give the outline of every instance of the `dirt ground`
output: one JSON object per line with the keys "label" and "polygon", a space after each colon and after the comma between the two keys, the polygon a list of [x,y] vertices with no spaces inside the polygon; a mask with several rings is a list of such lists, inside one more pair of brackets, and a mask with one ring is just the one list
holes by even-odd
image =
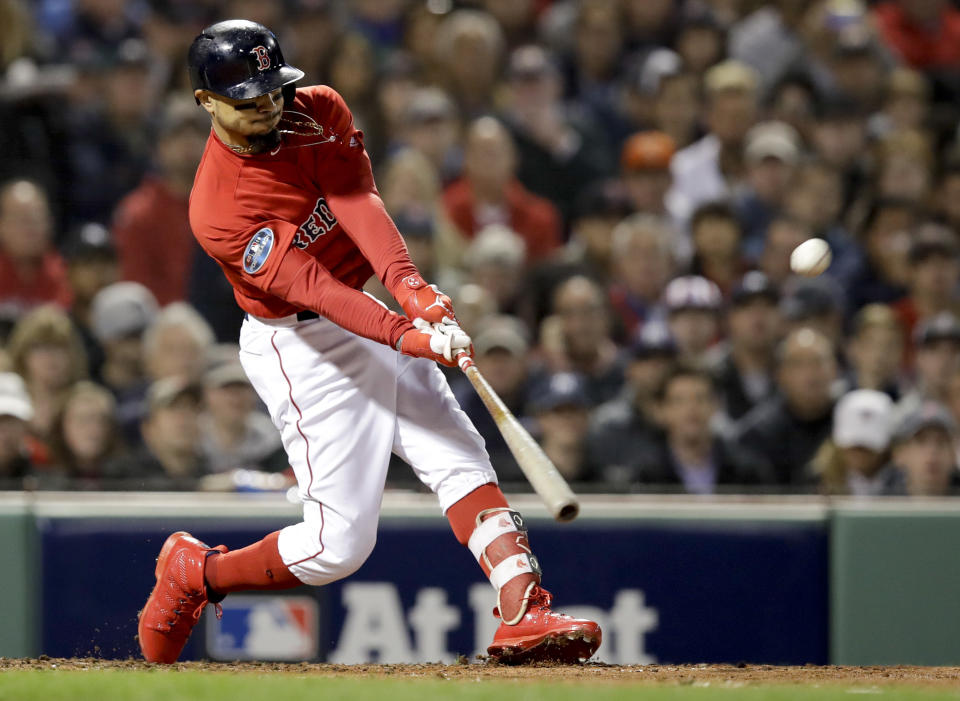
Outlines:
{"label": "dirt ground", "polygon": [[[960,667],[873,666],[863,667],[816,666],[786,667],[767,665],[666,665],[622,666],[594,663],[571,665],[508,666],[484,662],[472,664],[364,664],[352,665],[252,662],[236,663],[187,662],[174,665],[172,669],[205,671],[217,673],[277,673],[331,677],[432,678],[475,681],[481,679],[546,680],[648,683],[654,685],[699,685],[708,686],[755,685],[870,685],[881,686],[902,684],[943,688],[952,687],[960,689]],[[106,660],[91,658],[58,659],[42,656],[36,659],[0,659],[0,671],[35,669],[58,670],[90,670],[95,669],[140,670],[158,669],[156,665],[137,660]]]}

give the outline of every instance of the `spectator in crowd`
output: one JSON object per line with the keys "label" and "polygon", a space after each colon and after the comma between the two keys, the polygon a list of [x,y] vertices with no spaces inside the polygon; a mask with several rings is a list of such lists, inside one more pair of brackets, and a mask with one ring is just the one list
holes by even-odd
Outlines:
{"label": "spectator in crowd", "polygon": [[635,462],[638,456],[655,449],[660,441],[660,430],[656,396],[664,380],[677,360],[676,347],[665,324],[661,322],[652,322],[645,325],[629,349],[625,372],[626,381],[620,395],[597,408],[593,415],[587,438],[587,458],[592,474],[610,489],[617,491],[628,491],[635,480]]}
{"label": "spectator in crowd", "polygon": [[636,212],[666,217],[667,213],[665,198],[671,186],[670,164],[676,149],[673,139],[663,132],[653,131],[645,131],[633,134],[625,142],[621,152],[621,175],[627,195]]}
{"label": "spectator in crowd", "polygon": [[898,405],[899,416],[907,415],[925,402],[947,402],[950,378],[960,363],[960,319],[948,312],[943,312],[932,317],[919,325],[914,333],[915,375],[912,389],[902,397]]}
{"label": "spectator in crowd", "polygon": [[843,395],[835,407],[831,437],[822,444],[810,464],[811,478],[821,493],[837,495],[849,494],[860,497],[870,497],[906,494],[904,476],[889,460],[889,445],[893,429],[894,405],[888,394],[870,389],[858,389]]}
{"label": "spectator in crowd", "polygon": [[500,225],[490,225],[480,232],[467,248],[464,256],[469,280],[484,289],[495,302],[496,309],[502,313],[516,313],[522,286],[526,246],[521,237],[507,227]]}
{"label": "spectator in crowd", "polygon": [[[87,363],[82,340],[64,310],[51,305],[46,305],[35,309],[20,319],[11,333],[8,346],[13,369],[23,378],[30,396],[32,407],[31,431],[34,436],[45,443],[51,438],[54,420],[68,391],[77,382],[86,377]],[[45,451],[41,461],[47,462],[50,456]]]}
{"label": "spectator in crowd", "polygon": [[160,130],[153,149],[154,170],[131,192],[120,201],[114,214],[113,233],[119,256],[122,279],[141,283],[151,291],[161,305],[186,299],[193,258],[201,252],[190,230],[187,211],[195,171],[210,131],[209,121],[203,111],[197,109],[193,99],[171,100],[165,107]]}
{"label": "spectator in crowd", "polygon": [[671,164],[674,185],[668,196],[668,206],[676,221],[685,227],[694,211],[701,203],[728,198],[744,176],[743,141],[747,132],[756,120],[758,105],[758,75],[752,68],[738,61],[728,60],[712,67],[704,74],[704,87],[706,95],[705,118],[709,133],[701,139],[677,153]]}
{"label": "spectator in crowd", "polygon": [[901,373],[904,354],[904,330],[893,310],[885,305],[871,304],[862,308],[854,317],[849,341],[846,347],[846,357],[849,364],[848,385],[855,389],[869,389],[884,392],[895,401],[901,397]]}
{"label": "spectator in crowd", "polygon": [[790,256],[793,250],[804,241],[813,236],[811,229],[807,224],[795,218],[785,215],[779,215],[773,219],[767,229],[762,251],[759,257],[758,264],[759,268],[775,286],[782,289],[786,282],[792,274],[790,266]]}
{"label": "spectator in crowd", "polygon": [[935,190],[933,204],[939,219],[954,231],[960,231],[960,159],[953,156],[948,156],[947,161],[941,169]]}
{"label": "spectator in crowd", "polygon": [[13,372],[0,372],[0,490],[19,489],[27,488],[31,483],[33,468],[27,445],[28,428],[33,416],[32,404],[21,377]]}
{"label": "spectator in crowd", "polygon": [[463,177],[449,186],[444,193],[444,201],[450,217],[464,235],[471,239],[487,226],[494,224],[506,225],[518,233],[525,242],[528,262],[541,259],[559,246],[561,230],[560,216],[555,207],[546,200],[530,193],[516,178],[516,151],[509,134],[500,122],[491,117],[482,117],[471,124],[466,139]]}
{"label": "spectator in crowd", "polygon": [[176,302],[162,308],[145,331],[143,337],[143,349],[145,368],[152,381],[169,377],[176,377],[198,383],[205,368],[208,353],[215,340],[213,332],[208,323],[187,303]]}
{"label": "spectator in crowd", "polygon": [[863,253],[863,263],[855,275],[844,281],[851,296],[852,307],[856,308],[874,302],[887,304],[897,301],[904,296],[910,276],[908,257],[912,231],[918,222],[918,210],[912,202],[902,199],[878,199],[869,206],[860,230],[859,243]]}
{"label": "spectator in crowd", "polygon": [[915,0],[887,0],[876,5],[872,11],[882,40],[908,65],[919,70],[955,69],[960,65],[960,11],[946,0],[932,0],[928,2],[919,2]]}
{"label": "spectator in crowd", "polygon": [[711,11],[693,12],[689,13],[679,28],[674,45],[683,62],[684,68],[700,75],[721,61],[726,56],[726,33],[718,20]]}
{"label": "spectator in crowd", "polygon": [[670,333],[676,344],[680,358],[689,363],[698,364],[706,360],[705,354],[720,337],[720,316],[722,305],[722,296],[718,287],[712,282],[700,276],[691,275],[676,278],[667,285],[663,294],[663,304],[667,314],[667,321]]}
{"label": "spectator in crowd", "polygon": [[436,87],[422,87],[413,92],[404,111],[398,136],[401,145],[406,145],[425,156],[434,167],[442,183],[446,184],[453,180],[460,170],[462,158],[461,139],[461,128],[456,105],[446,92]]}
{"label": "spectator in crowd", "polygon": [[911,334],[917,324],[941,312],[960,314],[960,305],[955,297],[960,281],[960,250],[955,232],[937,224],[924,224],[914,232],[908,251],[909,274],[907,296],[893,305],[907,334]]}
{"label": "spectator in crowd", "polygon": [[104,288],[94,297],[91,307],[91,326],[94,337],[103,350],[104,360],[99,373],[100,379],[113,394],[117,403],[116,414],[123,436],[130,445],[139,443],[139,426],[144,413],[144,400],[149,381],[145,367],[143,343],[143,333],[151,326],[159,310],[156,300],[147,288],[136,282],[118,282]]}
{"label": "spectator in crowd", "polygon": [[836,96],[820,101],[817,111],[817,118],[810,130],[810,144],[817,160],[839,173],[843,184],[843,190],[840,194],[841,208],[847,208],[856,194],[864,185],[871,167],[867,123],[869,111],[847,97]]}
{"label": "spectator in crowd", "polygon": [[51,442],[53,463],[64,488],[84,490],[95,489],[114,489],[123,486],[115,482],[114,476],[105,472],[105,466],[119,456],[124,451],[117,421],[116,401],[108,390],[92,382],[83,380],[77,383],[70,389],[54,422],[54,428]]}
{"label": "spectator in crowd", "polygon": [[726,320],[727,341],[710,354],[710,368],[720,393],[725,418],[735,422],[757,405],[771,397],[774,391],[774,352],[781,333],[780,318],[778,308],[779,294],[776,288],[762,272],[752,271],[745,275],[732,292]]}
{"label": "spectator in crowd", "polygon": [[289,467],[279,433],[268,416],[257,409],[257,399],[249,380],[238,360],[229,360],[209,369],[203,376],[203,411],[200,416],[200,449],[210,472],[221,473],[240,469],[273,472],[283,471]]}
{"label": "spectator in crowd", "polygon": [[906,130],[889,134],[879,142],[877,164],[874,182],[874,189],[880,197],[900,198],[905,199],[920,207],[925,206],[932,194],[934,185],[933,176],[934,153],[928,135],[918,130]]}
{"label": "spectator in crowd", "polygon": [[671,231],[666,221],[653,215],[639,213],[630,216],[617,225],[613,232],[613,278],[609,288],[610,302],[625,339],[633,338],[646,321],[662,315],[661,301],[664,289],[674,270],[674,257],[671,248]]}
{"label": "spectator in crowd", "polygon": [[625,37],[620,8],[617,3],[578,3],[572,29],[572,49],[569,71],[569,89],[577,95],[583,111],[593,114],[599,123],[599,131],[621,137],[625,129],[618,108],[620,84],[618,72]]}
{"label": "spectator in crowd", "polygon": [[905,67],[898,67],[890,71],[886,80],[882,109],[870,119],[869,126],[872,132],[880,137],[899,131],[926,129],[930,114],[930,86],[924,73]]}
{"label": "spectator in crowd", "polygon": [[834,402],[832,389],[837,376],[837,365],[832,344],[826,336],[815,330],[804,327],[792,331],[778,346],[776,375],[778,394],[758,405],[741,419],[735,427],[735,440],[743,447],[756,451],[772,465],[775,482],[780,485],[798,485],[804,482],[806,465],[826,438],[830,435]]}
{"label": "spectator in crowd", "polygon": [[582,380],[576,373],[560,372],[549,376],[541,387],[533,392],[529,410],[535,421],[541,447],[562,476],[569,481],[581,481],[588,477],[586,458],[586,436],[589,424],[589,410],[592,403]]}
{"label": "spectator in crowd", "polygon": [[616,396],[623,382],[623,365],[618,350],[611,337],[609,312],[601,286],[584,276],[576,275],[559,285],[554,294],[552,310],[553,317],[544,320],[542,345],[547,367],[550,373],[571,372],[578,373],[583,379],[583,390],[591,405],[595,406]]}
{"label": "spectator in crowd", "polygon": [[733,288],[740,280],[746,269],[746,265],[741,253],[743,234],[741,223],[731,206],[724,202],[709,202],[699,206],[692,215],[690,226],[694,252],[690,271],[714,283],[720,290],[724,297],[728,297]]}
{"label": "spectator in crowd", "polygon": [[846,305],[843,289],[829,277],[823,275],[812,278],[794,277],[785,287],[781,301],[780,310],[785,325],[784,333],[800,327],[811,327],[827,337],[836,349],[841,347],[843,340]]}
{"label": "spectator in crowd", "polygon": [[734,205],[743,227],[744,235],[744,251],[749,258],[756,259],[762,250],[764,236],[773,218],[782,211],[795,168],[801,155],[799,135],[793,127],[783,122],[769,121],[755,125],[746,135],[744,156],[746,165],[746,186],[735,195]]}
{"label": "spectator in crowd", "polygon": [[912,496],[941,496],[958,493],[958,477],[956,452],[957,426],[949,412],[940,403],[926,402],[904,415],[893,436],[893,462],[904,473],[907,493]]}
{"label": "spectator in crowd", "polygon": [[712,420],[720,408],[719,395],[710,374],[702,368],[681,364],[668,372],[657,393],[658,413],[664,433],[662,443],[654,450],[647,450],[635,455],[635,483],[651,485],[675,485],[685,492],[695,494],[711,494],[728,485],[749,486],[768,484],[773,480],[772,470],[760,456],[751,454],[744,448],[717,436],[712,429]]}
{"label": "spectator in crowd", "polygon": [[609,147],[602,138],[603,131],[584,116],[567,114],[562,101],[563,88],[559,70],[552,57],[541,46],[525,45],[512,51],[506,70],[504,122],[511,131],[517,152],[517,178],[532,192],[551,201],[565,219],[569,221],[576,198],[590,183],[613,173],[613,162]]}
{"label": "spectator in crowd", "polygon": [[489,112],[493,103],[494,93],[505,51],[505,40],[502,29],[493,17],[479,10],[459,9],[447,15],[440,24],[435,35],[435,63],[441,72],[440,79],[457,103],[461,114],[472,119]]}
{"label": "spectator in crowd", "polygon": [[147,410],[141,430],[144,442],[142,447],[107,464],[105,471],[113,477],[123,480],[130,488],[140,490],[190,490],[198,488],[201,478],[210,472],[201,445],[200,421],[202,396],[200,386],[175,376],[168,376],[154,382],[150,387],[147,396]]}
{"label": "spectator in crowd", "polygon": [[[493,389],[515,416],[522,417],[531,398],[531,386],[532,378],[527,366],[529,344],[524,327],[517,319],[507,316],[494,316],[484,321],[473,335],[476,366]],[[452,388],[460,406],[471,420],[484,440],[486,449],[500,478],[505,481],[522,481],[524,478],[493,418],[472,386],[464,377],[452,383]]]}
{"label": "spectator in crowd", "polygon": [[72,297],[64,259],[54,246],[52,235],[53,220],[46,194],[34,183],[27,180],[15,180],[0,187],[0,317],[7,327],[35,305],[53,302],[65,309],[69,307]]}
{"label": "spectator in crowd", "polygon": [[94,335],[92,327],[92,302],[98,292],[118,280],[119,270],[116,251],[111,242],[108,230],[100,224],[89,223],[76,231],[65,247],[68,277],[73,294],[73,301],[70,311],[71,318],[82,337],[88,361],[88,375],[98,381],[104,360],[103,350]]}

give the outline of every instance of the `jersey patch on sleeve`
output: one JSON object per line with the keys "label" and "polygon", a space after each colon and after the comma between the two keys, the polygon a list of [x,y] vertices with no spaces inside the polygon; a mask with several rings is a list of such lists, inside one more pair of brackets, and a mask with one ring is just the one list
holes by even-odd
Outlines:
{"label": "jersey patch on sleeve", "polygon": [[255,274],[263,267],[274,246],[275,236],[271,228],[266,227],[257,231],[252,237],[246,247],[243,257],[243,270],[249,274]]}

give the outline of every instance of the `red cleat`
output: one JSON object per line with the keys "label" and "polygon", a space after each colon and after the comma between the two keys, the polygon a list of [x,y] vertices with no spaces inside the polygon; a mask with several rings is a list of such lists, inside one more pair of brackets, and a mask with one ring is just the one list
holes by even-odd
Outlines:
{"label": "red cleat", "polygon": [[[526,613],[516,625],[501,624],[495,634],[493,644],[487,648],[488,654],[497,661],[508,664],[520,664],[538,662],[557,662],[571,664],[585,661],[595,653],[601,643],[602,633],[598,624],[592,621],[555,613],[550,608],[552,594],[540,587],[535,585],[529,599]],[[499,616],[499,610],[494,608],[494,615]]]}
{"label": "red cleat", "polygon": [[[193,628],[209,601],[204,578],[205,561],[211,552],[228,552],[225,546],[210,547],[194,538],[188,532],[175,532],[167,538],[159,554],[155,571],[157,582],[139,617],[138,633],[139,641],[144,658],[151,662],[170,664],[177,660]],[[221,614],[219,604],[215,604],[218,618]]]}

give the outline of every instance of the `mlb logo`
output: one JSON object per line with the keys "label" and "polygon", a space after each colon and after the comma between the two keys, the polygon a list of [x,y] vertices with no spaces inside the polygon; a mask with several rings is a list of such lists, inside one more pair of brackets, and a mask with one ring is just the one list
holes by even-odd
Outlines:
{"label": "mlb logo", "polygon": [[230,596],[223,603],[223,618],[218,620],[215,616],[208,615],[206,632],[207,652],[211,658],[223,660],[249,660],[300,661],[314,659],[318,656],[318,608],[316,600],[306,597],[262,596],[241,596]]}

